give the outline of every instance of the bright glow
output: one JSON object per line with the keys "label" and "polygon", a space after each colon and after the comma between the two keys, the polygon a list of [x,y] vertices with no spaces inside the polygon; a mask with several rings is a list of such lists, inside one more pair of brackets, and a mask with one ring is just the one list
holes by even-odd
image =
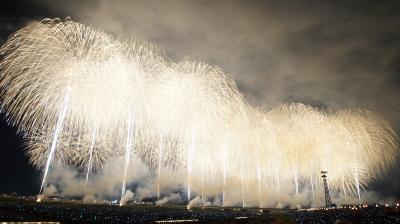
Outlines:
{"label": "bright glow", "polygon": [[122,197],[126,190],[126,181],[131,155],[138,157],[157,173],[156,194],[159,198],[162,191],[162,168],[170,168],[178,173],[185,173],[185,183],[188,201],[194,195],[201,195],[205,204],[206,189],[220,187],[223,206],[228,202],[230,189],[241,186],[241,202],[243,207],[247,206],[247,192],[257,192],[259,208],[263,206],[263,190],[276,188],[277,204],[281,206],[280,199],[281,187],[292,186],[297,199],[301,191],[300,186],[310,185],[313,196],[321,170],[327,170],[329,186],[347,196],[357,197],[361,204],[361,190],[391,167],[398,152],[398,137],[387,122],[367,110],[322,110],[301,104],[287,104],[277,106],[267,111],[247,105],[232,78],[220,69],[200,63],[190,62],[172,63],[160,56],[159,52],[152,47],[133,42],[117,40],[103,32],[69,20],[65,21],[46,19],[39,23],[33,23],[18,31],[1,47],[0,94],[2,110],[11,124],[17,126],[26,139],[27,151],[32,163],[38,167],[44,167],[43,189],[50,166],[69,164],[87,169],[87,181],[90,174],[108,160],[121,156],[125,158],[122,181]]}

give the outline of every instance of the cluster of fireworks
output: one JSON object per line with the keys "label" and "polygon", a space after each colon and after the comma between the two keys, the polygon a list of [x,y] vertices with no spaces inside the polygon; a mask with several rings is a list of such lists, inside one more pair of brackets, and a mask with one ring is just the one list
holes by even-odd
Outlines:
{"label": "cluster of fireworks", "polygon": [[301,104],[282,105],[267,111],[250,106],[243,99],[231,77],[217,68],[195,62],[170,63],[152,46],[129,41],[117,40],[103,32],[69,20],[64,21],[48,19],[29,25],[13,34],[0,49],[0,93],[2,110],[11,124],[17,126],[26,139],[27,152],[33,164],[44,169],[44,175],[41,191],[45,185],[50,166],[74,165],[85,169],[87,183],[94,170],[115,157],[124,157],[124,173],[121,177],[122,195],[126,192],[126,177],[129,171],[128,166],[133,156],[138,157],[153,170],[157,183],[157,198],[162,192],[161,179],[165,168],[175,172],[184,170],[188,201],[197,194],[205,202],[209,188],[219,188],[223,206],[232,188],[242,188],[242,205],[246,206],[246,193],[249,189],[258,194],[260,205],[269,199],[262,196],[265,188],[276,189],[278,196],[282,185],[293,185],[293,193],[297,198],[301,186],[310,185],[314,198],[314,189],[318,184],[321,169],[329,171],[329,182],[331,189],[341,192],[345,197],[360,196],[360,189],[392,167],[398,151],[398,138],[388,123],[370,112],[363,110],[334,111],[329,109],[321,110]]}

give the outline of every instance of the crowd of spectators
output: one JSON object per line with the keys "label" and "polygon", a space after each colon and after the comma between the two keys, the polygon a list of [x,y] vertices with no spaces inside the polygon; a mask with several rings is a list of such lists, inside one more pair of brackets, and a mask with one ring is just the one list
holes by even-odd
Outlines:
{"label": "crowd of spectators", "polygon": [[380,224],[400,224],[400,212],[398,206],[389,207],[383,206],[356,206],[337,208],[326,209],[308,210],[297,211],[297,212],[291,214],[292,218],[296,223],[303,224],[344,224],[357,223]]}
{"label": "crowd of spectators", "polygon": [[123,206],[104,204],[84,204],[80,202],[45,202],[37,203],[32,200],[0,200],[0,221],[4,222],[47,222],[70,223],[166,223],[173,220],[185,220],[190,223],[272,223],[281,217],[288,217],[280,220],[287,220],[287,223],[310,224],[351,224],[355,223],[390,224],[400,223],[400,209],[399,205],[395,206],[366,205],[362,206],[346,206],[335,208],[326,209],[290,210],[283,210],[275,211],[278,215],[272,215],[273,211],[253,209],[225,208],[197,208],[187,209],[182,206],[173,206],[159,207],[152,205],[133,205]]}
{"label": "crowd of spectators", "polygon": [[152,223],[171,220],[193,220],[190,222],[203,223],[244,223],[252,217],[260,217],[262,213],[257,214],[253,211],[232,209],[210,208],[206,209],[196,208],[188,210],[184,208],[145,206],[122,206],[112,205],[57,203],[45,203],[32,203],[0,204],[0,221],[17,222],[32,221],[39,222],[47,221],[65,223]]}

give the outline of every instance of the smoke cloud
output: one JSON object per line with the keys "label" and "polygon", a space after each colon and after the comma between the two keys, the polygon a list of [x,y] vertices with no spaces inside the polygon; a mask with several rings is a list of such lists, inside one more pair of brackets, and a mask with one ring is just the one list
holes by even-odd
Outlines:
{"label": "smoke cloud", "polygon": [[132,191],[128,190],[127,191],[123,197],[121,198],[120,202],[120,206],[126,205],[129,200],[133,198],[134,194],[133,195]]}
{"label": "smoke cloud", "polygon": [[181,195],[177,193],[174,193],[170,195],[165,197],[160,200],[157,200],[156,203],[157,206],[161,206],[167,203],[167,202],[174,203],[180,202],[182,201],[181,196]]}
{"label": "smoke cloud", "polygon": [[[121,198],[121,185],[122,175],[115,175],[123,173],[120,164],[123,158],[106,163],[102,169],[97,171],[91,178],[87,186],[85,183],[84,172],[81,172],[75,168],[69,167],[60,167],[54,170],[49,173],[48,185],[38,198],[43,199],[47,196],[55,196],[79,198],[86,202],[90,202],[107,199],[108,200],[120,200],[120,205],[124,205],[130,200],[134,200],[140,202],[144,200],[154,200],[157,206],[162,206],[170,204],[185,204],[189,208],[199,206],[222,206],[221,195],[222,186],[215,182],[205,187],[206,192],[204,201],[201,197],[201,185],[195,183],[199,182],[199,177],[193,176],[193,199],[188,203],[186,195],[185,174],[172,174],[164,171],[163,175],[164,177],[161,183],[161,190],[162,194],[159,200],[155,200],[156,195],[155,191],[156,181],[156,175],[147,170],[146,167],[140,160],[136,159],[130,164],[127,181],[127,191]],[[263,187],[260,195],[254,191],[254,186],[245,186],[244,192],[240,183],[231,183],[226,193],[225,206],[242,206],[243,202],[246,207],[256,207],[301,208],[313,206],[325,206],[324,192],[322,184],[322,179],[320,182],[316,182],[314,188],[314,195],[310,186],[306,184],[300,186],[298,195],[295,194],[295,184],[283,186],[278,190],[276,185]],[[333,202],[340,202],[343,204],[358,203],[357,195],[348,195],[345,199],[341,192],[331,192]],[[362,191],[362,200],[365,202],[390,202],[394,199],[386,198],[384,199],[372,191],[367,192]]]}

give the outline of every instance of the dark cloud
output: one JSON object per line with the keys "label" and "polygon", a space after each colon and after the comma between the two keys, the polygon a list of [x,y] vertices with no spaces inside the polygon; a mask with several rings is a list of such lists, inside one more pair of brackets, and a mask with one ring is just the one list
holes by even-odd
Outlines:
{"label": "dark cloud", "polygon": [[[254,104],[263,106],[268,108],[284,102],[304,102],[318,107],[361,108],[371,110],[391,122],[399,134],[400,130],[400,106],[398,98],[400,93],[400,7],[396,1],[252,1],[234,1],[230,0],[210,1],[130,1],[126,0],[114,1],[65,1],[50,0],[33,2],[23,1],[3,5],[0,17],[0,41],[4,41],[6,37],[27,21],[47,17],[63,17],[70,16],[75,20],[100,28],[119,37],[132,37],[155,44],[166,53],[168,57],[175,61],[186,59],[201,61],[218,66],[233,76],[246,99]],[[372,185],[383,194],[400,197],[400,175],[393,171],[385,179]],[[397,183],[392,185],[386,183],[389,181]]]}

